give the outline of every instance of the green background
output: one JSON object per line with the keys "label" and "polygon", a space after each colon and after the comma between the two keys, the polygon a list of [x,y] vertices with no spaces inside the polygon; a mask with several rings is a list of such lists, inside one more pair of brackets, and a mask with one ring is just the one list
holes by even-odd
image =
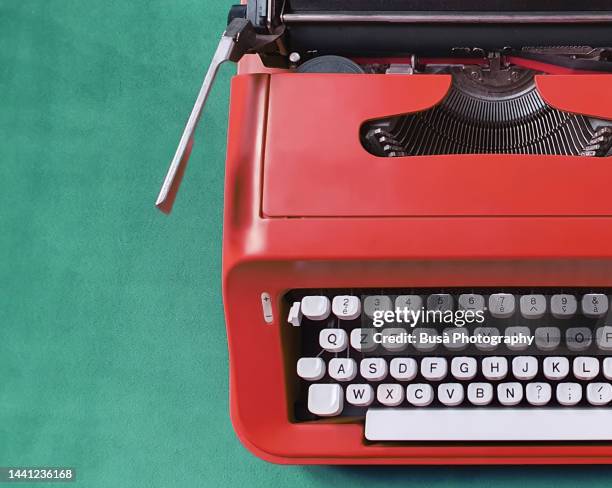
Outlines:
{"label": "green background", "polygon": [[228,365],[220,285],[223,169],[230,67],[224,68],[206,111],[192,159],[174,214],[169,218],[154,210],[153,202],[225,20],[229,2],[220,0],[0,0],[0,466],[31,465],[65,465],[77,468],[79,487],[132,486],[357,486],[513,486],[521,484],[548,486],[611,486],[612,470],[606,467],[561,468],[511,468],[297,467],[275,466],[256,459],[241,446],[234,434],[228,417]]}

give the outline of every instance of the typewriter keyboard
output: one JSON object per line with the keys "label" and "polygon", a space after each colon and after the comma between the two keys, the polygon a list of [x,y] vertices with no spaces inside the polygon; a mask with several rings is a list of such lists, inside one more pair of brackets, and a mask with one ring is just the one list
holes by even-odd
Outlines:
{"label": "typewriter keyboard", "polygon": [[609,289],[491,289],[439,290],[425,289],[295,290],[286,294],[287,320],[297,354],[289,359],[291,381],[294,385],[294,421],[365,421],[365,438],[371,441],[549,441],[612,440],[612,321],[609,316]]}

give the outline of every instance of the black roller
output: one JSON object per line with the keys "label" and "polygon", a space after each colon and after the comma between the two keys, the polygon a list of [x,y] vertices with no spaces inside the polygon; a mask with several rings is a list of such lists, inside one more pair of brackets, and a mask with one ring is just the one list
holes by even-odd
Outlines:
{"label": "black roller", "polygon": [[605,10],[610,7],[609,0],[565,0],[552,1],[548,0],[515,0],[511,1],[505,0],[287,0],[286,11],[301,12],[317,11],[321,12],[332,11],[338,12],[371,11],[377,12],[386,11],[491,11],[499,12],[512,11],[540,12],[553,11],[561,12],[574,11],[590,11]]}

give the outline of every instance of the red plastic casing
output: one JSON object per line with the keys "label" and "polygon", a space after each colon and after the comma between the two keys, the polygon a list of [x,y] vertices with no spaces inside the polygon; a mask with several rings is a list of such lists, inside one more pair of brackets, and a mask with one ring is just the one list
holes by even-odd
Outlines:
{"label": "red plastic casing", "polygon": [[[281,330],[289,326],[279,308],[285,291],[296,288],[409,287],[612,286],[612,164],[608,158],[485,155],[378,158],[364,151],[359,140],[359,126],[368,119],[423,110],[443,100],[451,81],[444,75],[316,75],[273,73],[237,75],[232,82],[226,178],[223,259],[223,288],[229,346],[231,417],[241,441],[254,453],[267,461],[295,464],[552,464],[612,462],[612,444],[444,444],[396,445],[364,442],[363,424],[329,422],[291,423],[287,385],[294,374],[285,372]],[[550,75],[537,78],[538,89],[549,104],[563,110],[612,119],[611,77],[606,75]],[[263,291],[273,296],[274,323],[264,322],[260,297]]]}

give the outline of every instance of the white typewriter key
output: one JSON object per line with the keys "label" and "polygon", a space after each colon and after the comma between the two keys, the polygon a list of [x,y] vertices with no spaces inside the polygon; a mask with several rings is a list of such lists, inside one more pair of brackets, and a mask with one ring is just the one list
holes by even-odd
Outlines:
{"label": "white typewriter key", "polygon": [[370,328],[356,328],[351,331],[350,338],[350,343],[352,348],[360,352],[371,352],[375,350],[377,346],[376,342],[374,340],[374,330]]}
{"label": "white typewriter key", "polygon": [[339,384],[314,384],[309,386],[308,399],[308,409],[312,414],[320,416],[337,416],[343,411],[343,391]]}
{"label": "white typewriter key", "polygon": [[561,329],[554,327],[540,327],[535,329],[535,341],[536,347],[540,350],[545,351],[549,351],[557,349],[560,345],[561,341]]}
{"label": "white typewriter key", "polygon": [[423,308],[423,298],[418,295],[398,295],[395,300],[395,309],[401,312],[405,310],[408,312],[412,311],[417,312]]}
{"label": "white typewriter key", "polygon": [[301,309],[301,302],[294,302],[289,311],[288,318],[288,323],[296,327],[301,325],[302,316],[303,316]]}
{"label": "white typewriter key", "polygon": [[483,405],[488,405],[493,399],[493,388],[491,384],[487,383],[471,383],[468,387],[468,400],[474,405],[480,406]]}
{"label": "white typewriter key", "polygon": [[384,358],[367,358],[361,360],[360,367],[360,373],[363,378],[370,381],[381,381],[385,379],[387,375],[387,364]]}
{"label": "white typewriter key", "polygon": [[444,344],[447,349],[453,351],[459,351],[465,349],[469,344],[469,335],[468,331],[464,328],[455,327],[452,327],[444,329],[443,334],[445,340]]}
{"label": "white typewriter key", "polygon": [[328,372],[330,376],[334,379],[338,381],[352,381],[356,377],[357,373],[357,369],[355,360],[348,358],[334,358],[329,361],[328,368]]}
{"label": "white typewriter key", "polygon": [[605,351],[612,351],[612,326],[605,326],[597,329],[596,332],[596,339],[598,348]]}
{"label": "white typewriter key", "polygon": [[482,295],[474,294],[461,294],[458,299],[458,306],[459,310],[467,311],[468,310],[476,312],[477,311],[483,311],[485,307],[485,300]]}
{"label": "white typewriter key", "polygon": [[505,293],[499,293],[497,294],[493,294],[489,296],[488,307],[491,315],[496,318],[509,318],[514,314],[516,305],[514,295]]}
{"label": "white typewriter key", "polygon": [[317,381],[321,379],[325,374],[325,370],[326,370],[324,361],[320,358],[311,357],[309,358],[300,358],[297,363],[297,372],[298,376],[308,381]]}
{"label": "white typewriter key", "polygon": [[538,362],[537,358],[529,356],[518,356],[513,358],[512,365],[512,372],[515,378],[519,380],[531,380],[537,375],[538,371]]}
{"label": "white typewriter key", "polygon": [[608,383],[592,383],[587,385],[587,399],[590,404],[596,406],[601,406],[606,405],[612,401],[612,386]]}
{"label": "white typewriter key", "polygon": [[536,408],[486,407],[449,409],[441,408],[425,409],[403,408],[370,408],[366,414],[365,427],[365,438],[370,441],[449,442],[464,442],[509,441],[523,443],[528,442],[573,442],[598,441],[608,445],[612,436],[612,409],[608,408],[557,407],[551,406]]}
{"label": "white typewriter key", "polygon": [[484,377],[489,380],[494,381],[502,380],[506,377],[508,370],[508,360],[504,357],[487,357],[482,360],[482,364],[481,366]]}
{"label": "white typewriter key", "polygon": [[583,380],[590,380],[596,377],[599,373],[600,367],[598,359],[593,357],[576,357],[573,361],[573,373],[576,379]]}
{"label": "white typewriter key", "polygon": [[582,307],[582,312],[585,316],[593,318],[600,318],[606,316],[608,309],[609,304],[607,295],[602,294],[587,294],[582,297],[581,305]]}
{"label": "white typewriter key", "polygon": [[375,296],[367,296],[364,301],[364,311],[366,315],[370,318],[374,318],[375,312],[381,312],[392,311],[393,309],[391,299],[387,296],[377,295]]}
{"label": "white typewriter key", "polygon": [[436,349],[437,345],[436,338],[438,337],[438,333],[436,329],[432,328],[414,328],[413,331],[414,341],[413,345],[416,350],[423,352],[430,352]]}
{"label": "white typewriter key", "polygon": [[556,391],[556,397],[559,404],[566,406],[571,406],[579,403],[582,398],[582,388],[580,384],[576,383],[558,383]]}
{"label": "white typewriter key", "polygon": [[603,374],[606,379],[611,380],[612,380],[612,358],[605,358],[603,362]]}
{"label": "white typewriter key", "polygon": [[546,383],[537,382],[527,384],[526,389],[526,396],[528,403],[534,406],[543,406],[549,403],[551,399],[552,393],[552,389],[550,384]]}
{"label": "white typewriter key", "polygon": [[404,337],[406,333],[406,330],[401,328],[384,328],[382,331],[382,338],[381,336],[382,344],[384,349],[390,352],[400,352],[406,349],[408,345]]}
{"label": "white typewriter key", "polygon": [[575,352],[579,351],[583,351],[589,348],[592,342],[592,333],[590,329],[586,327],[579,327],[577,328],[568,328],[566,331],[566,342],[568,349]]}
{"label": "white typewriter key", "polygon": [[345,350],[347,346],[348,340],[347,332],[342,329],[324,329],[320,331],[319,340],[320,346],[324,349],[329,352],[341,352]]}
{"label": "white typewriter key", "polygon": [[433,294],[428,296],[427,301],[427,310],[442,311],[452,311],[454,308],[454,301],[452,295],[448,294]]}
{"label": "white typewriter key", "polygon": [[577,308],[577,300],[575,296],[566,294],[560,294],[551,296],[551,312],[554,317],[561,319],[570,318],[576,314]]}
{"label": "white typewriter key", "polygon": [[333,298],[332,305],[332,310],[335,316],[343,320],[353,320],[359,317],[361,313],[361,302],[358,297],[345,295],[346,296],[337,296]]}
{"label": "white typewriter key", "polygon": [[433,381],[437,381],[441,380],[446,377],[448,370],[448,366],[446,358],[423,358],[421,362],[421,375],[427,380]]}
{"label": "white typewriter key", "polygon": [[500,334],[498,329],[494,327],[478,327],[474,329],[473,335],[479,339],[476,342],[476,348],[482,351],[491,351],[496,349],[498,345],[494,342],[491,342],[489,338],[497,336]]}
{"label": "white typewriter key", "polygon": [[568,358],[564,357],[545,357],[543,364],[543,369],[544,375],[547,379],[552,380],[561,380],[567,377],[569,373],[569,362]]}
{"label": "white typewriter key", "polygon": [[399,381],[411,381],[416,377],[417,373],[417,363],[415,359],[411,358],[393,358],[390,364],[390,373],[393,378]]}
{"label": "white typewriter key", "polygon": [[544,295],[535,294],[533,295],[525,295],[520,298],[520,306],[521,314],[524,318],[529,319],[538,319],[544,316],[546,309],[546,299]]}
{"label": "white typewriter key", "polygon": [[497,396],[500,403],[505,406],[513,406],[518,404],[522,401],[523,397],[523,388],[521,384],[517,382],[510,382],[508,383],[501,383],[497,385]]}
{"label": "white typewriter key", "polygon": [[458,406],[463,402],[464,398],[464,389],[462,384],[458,383],[443,383],[438,386],[438,398],[440,402],[446,406]]}
{"label": "white typewriter key", "polygon": [[380,384],[377,389],[377,399],[381,404],[392,407],[400,405],[404,399],[404,390],[402,386],[397,384]]}
{"label": "white typewriter key", "polygon": [[456,357],[452,359],[451,366],[451,372],[452,376],[458,380],[469,380],[473,379],[476,375],[477,371],[477,362],[475,358],[469,357]]}
{"label": "white typewriter key", "polygon": [[330,300],[325,296],[306,296],[302,299],[301,306],[301,310],[304,316],[311,320],[324,320],[329,317],[331,310]]}
{"label": "white typewriter key", "polygon": [[408,402],[413,405],[418,407],[422,407],[427,406],[433,402],[434,398],[434,392],[432,386],[428,384],[412,384],[407,386],[406,393],[406,397]]}
{"label": "white typewriter key", "polygon": [[517,344],[507,344],[508,349],[515,351],[521,351],[527,349],[529,345],[527,339],[532,336],[531,331],[528,327],[518,327],[509,327],[505,329],[505,335],[509,337],[513,337],[518,339]]}
{"label": "white typewriter key", "polygon": [[353,405],[358,406],[368,406],[372,403],[374,399],[374,395],[372,386],[368,384],[352,384],[347,387],[346,392],[346,398],[347,402]]}

